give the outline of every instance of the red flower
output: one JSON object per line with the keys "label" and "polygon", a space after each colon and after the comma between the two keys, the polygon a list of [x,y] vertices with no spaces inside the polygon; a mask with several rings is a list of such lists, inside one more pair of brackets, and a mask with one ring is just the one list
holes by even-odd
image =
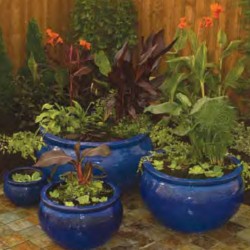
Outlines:
{"label": "red flower", "polygon": [[178,25],[178,28],[183,29],[187,27],[187,24],[186,17],[182,17],[181,19],[180,17],[180,21]]}
{"label": "red flower", "polygon": [[210,5],[210,10],[211,8],[212,15],[214,19],[219,19],[220,14],[223,10],[222,6],[218,3],[214,3]]}

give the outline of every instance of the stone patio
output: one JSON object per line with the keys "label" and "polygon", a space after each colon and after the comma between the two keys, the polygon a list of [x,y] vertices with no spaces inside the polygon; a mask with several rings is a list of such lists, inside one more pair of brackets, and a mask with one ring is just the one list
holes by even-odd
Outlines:
{"label": "stone patio", "polygon": [[[134,194],[126,195],[122,198],[124,206],[124,217],[122,225],[118,233],[104,246],[97,250],[135,250],[139,249],[152,250],[203,250],[207,249],[216,250],[250,250],[250,206],[242,205],[238,213],[223,228],[203,234],[184,234],[175,232],[160,225],[151,215],[144,206],[138,193],[134,192]],[[28,209],[20,208],[13,205],[4,195],[1,188],[0,195],[0,249],[25,250],[35,250],[39,249],[56,250],[62,249],[50,240],[42,230],[39,225],[39,221],[37,215],[37,207],[33,207]]]}

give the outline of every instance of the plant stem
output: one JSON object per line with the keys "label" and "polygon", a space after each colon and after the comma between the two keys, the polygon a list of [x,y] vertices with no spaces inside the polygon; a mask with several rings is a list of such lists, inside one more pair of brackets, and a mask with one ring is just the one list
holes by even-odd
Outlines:
{"label": "plant stem", "polygon": [[205,97],[205,89],[204,82],[202,79],[200,82],[201,92],[202,98]]}

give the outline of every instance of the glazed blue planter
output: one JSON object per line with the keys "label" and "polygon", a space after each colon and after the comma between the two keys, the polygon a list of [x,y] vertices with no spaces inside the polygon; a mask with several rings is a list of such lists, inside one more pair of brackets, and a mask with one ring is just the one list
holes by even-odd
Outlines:
{"label": "glazed blue planter", "polygon": [[114,192],[113,196],[106,202],[100,203],[95,205],[71,207],[67,207],[62,205],[59,205],[48,198],[47,194],[51,188],[52,188],[59,183],[55,183],[47,186],[42,190],[39,214],[40,223],[42,228],[54,241],[65,249],[76,250],[94,249],[106,243],[119,228],[122,220],[123,211],[121,202],[120,201],[120,193],[118,188],[108,182],[108,184],[113,188]]}
{"label": "glazed blue planter", "polygon": [[[28,206],[31,206],[39,203],[40,199],[40,193],[43,187],[47,184],[47,180],[45,175],[39,169],[32,167],[20,167],[22,168],[17,168],[5,174],[4,179],[4,192],[7,198],[8,197],[15,205],[24,207]],[[11,176],[15,173],[20,173],[26,170],[35,170],[41,172],[42,176],[42,179],[37,181],[27,182],[17,182],[13,181]]]}
{"label": "glazed blue planter", "polygon": [[155,169],[150,162],[145,162],[143,168],[144,170],[142,175],[140,188],[142,197],[149,209],[156,218],[167,227],[169,227],[174,230],[190,233],[197,232],[203,232],[218,228],[228,221],[237,211],[243,199],[244,187],[241,175],[242,170],[242,166],[237,167],[234,171],[219,178],[201,179],[185,179],[173,177],[160,172]]}
{"label": "glazed blue planter", "polygon": [[[107,181],[116,184],[120,189],[124,190],[128,189],[134,185],[137,181],[138,176],[137,173],[138,165],[141,157],[146,155],[150,151],[154,148],[153,147],[151,140],[147,134],[141,134],[134,137],[127,139],[114,142],[81,142],[81,150],[96,147],[102,144],[105,144],[109,146],[111,150],[111,154],[107,157],[90,157],[85,160],[89,160],[103,167],[107,174]],[[77,142],[77,141],[63,139],[54,135],[46,133],[44,136],[44,140],[46,145],[38,154],[38,158],[45,152],[54,149],[62,149],[65,153],[75,157],[74,146]],[[53,180],[58,182],[60,174],[61,174],[67,171],[72,171],[73,167],[69,165],[63,165],[56,171]],[[51,167],[42,169],[46,175],[50,175]]]}

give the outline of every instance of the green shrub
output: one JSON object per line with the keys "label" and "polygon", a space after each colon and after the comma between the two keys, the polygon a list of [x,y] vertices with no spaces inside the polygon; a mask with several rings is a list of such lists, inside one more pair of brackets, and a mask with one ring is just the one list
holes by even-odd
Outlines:
{"label": "green shrub", "polygon": [[137,41],[136,28],[137,16],[135,8],[132,0],[125,0],[127,1],[119,0],[76,0],[72,17],[73,19],[73,28],[76,39],[83,38],[91,42],[94,51],[104,50],[107,55],[112,58],[117,50],[121,48],[125,41],[128,41],[130,45],[135,45]]}
{"label": "green shrub", "polygon": [[7,111],[9,107],[10,108],[12,104],[12,100],[14,92],[14,90],[12,82],[13,78],[12,71],[13,67],[11,62],[6,51],[2,33],[2,30],[0,30],[0,109],[2,112]]}

